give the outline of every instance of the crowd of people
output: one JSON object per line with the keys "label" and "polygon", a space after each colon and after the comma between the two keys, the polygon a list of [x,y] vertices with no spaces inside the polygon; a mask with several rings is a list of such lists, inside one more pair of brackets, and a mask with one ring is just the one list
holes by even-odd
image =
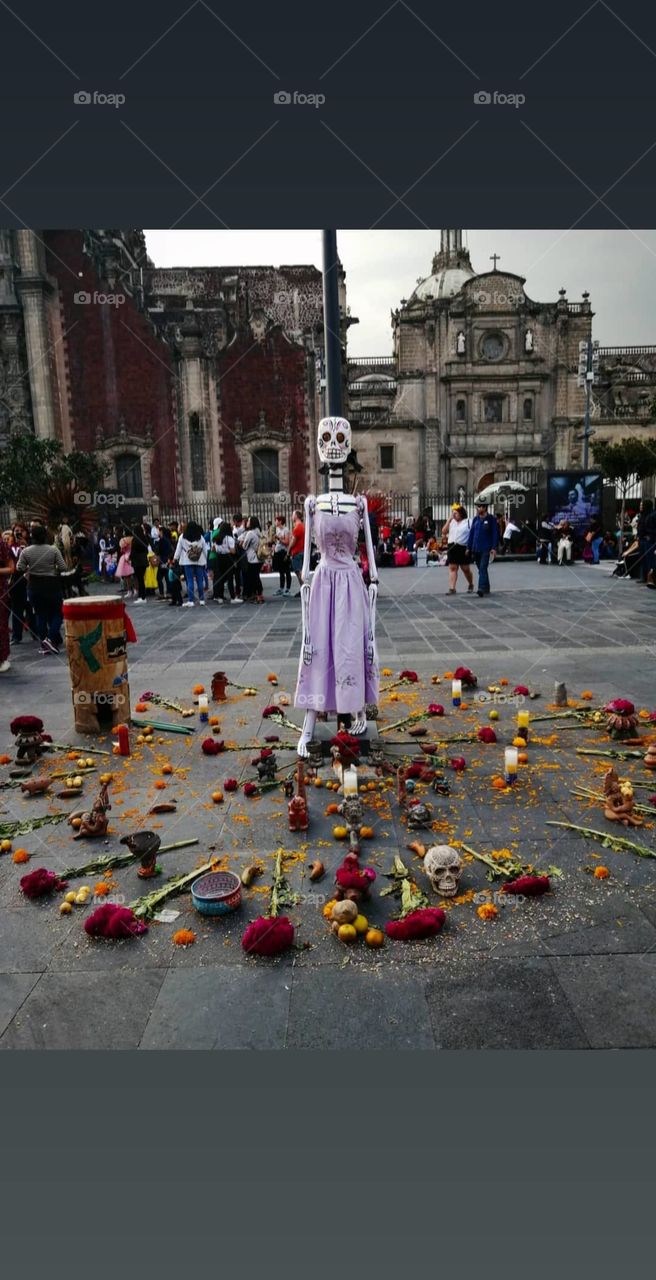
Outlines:
{"label": "crowd of people", "polygon": [[[264,603],[262,572],[273,572],[279,578],[275,596],[299,599],[305,546],[303,512],[295,510],[290,521],[282,512],[265,531],[256,515],[233,514],[232,518],[216,517],[208,530],[193,521],[145,522],[96,530],[93,534],[74,533],[70,525],[62,522],[54,538],[40,523],[17,524],[3,532],[0,541],[0,673],[10,669],[10,645],[20,645],[26,636],[38,641],[41,655],[57,654],[62,646],[62,603],[69,595],[87,595],[86,579],[91,572],[132,604],[142,605],[150,599],[180,608]],[[396,519],[380,524],[370,515],[370,526],[378,567],[447,566],[449,594],[455,594],[460,574],[468,594],[490,594],[489,566],[497,556],[532,556],[541,564],[599,563],[603,560],[616,560],[615,573],[656,589],[656,511],[650,498],[642,500],[638,511],[629,513],[624,528],[605,532],[599,519],[591,518],[583,529],[567,520],[535,525],[510,515],[493,514],[486,502],[478,502],[472,518],[460,501],[453,504],[447,520],[436,520],[429,510],[417,518]],[[361,566],[366,582],[370,573],[362,534],[359,551]],[[315,547],[311,547],[311,565],[318,559]]]}

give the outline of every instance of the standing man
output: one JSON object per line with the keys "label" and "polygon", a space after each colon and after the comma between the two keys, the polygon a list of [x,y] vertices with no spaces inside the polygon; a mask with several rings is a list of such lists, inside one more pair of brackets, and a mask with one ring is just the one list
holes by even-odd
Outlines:
{"label": "standing man", "polygon": [[497,520],[489,513],[488,503],[479,501],[477,505],[477,513],[472,523],[469,535],[468,546],[470,554],[476,562],[478,570],[478,586],[477,593],[480,598],[490,593],[490,587],[488,569],[490,562],[494,560],[499,539]]}
{"label": "standing man", "polygon": [[305,528],[301,511],[295,510],[293,514],[292,532],[289,547],[289,556],[292,568],[299,583],[299,591],[295,593],[295,598],[299,598],[301,594],[300,588],[302,584],[301,575],[305,545]]}

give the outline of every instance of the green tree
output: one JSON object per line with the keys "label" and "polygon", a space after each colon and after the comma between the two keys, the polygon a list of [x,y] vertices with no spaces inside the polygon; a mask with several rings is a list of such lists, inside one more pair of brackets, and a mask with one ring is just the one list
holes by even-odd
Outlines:
{"label": "green tree", "polygon": [[623,550],[624,523],[626,499],[629,487],[636,480],[644,480],[656,473],[656,439],[642,440],[636,437],[631,437],[617,443],[599,442],[592,446],[594,462],[608,479],[612,480],[619,487],[621,496],[620,529],[620,556]]}
{"label": "green tree", "polygon": [[110,468],[106,461],[93,452],[87,453],[77,450],[65,455],[60,441],[38,439],[29,433],[16,433],[11,435],[0,452],[0,503],[14,507],[26,515],[42,519],[50,526],[58,524],[64,519],[75,525],[80,524],[80,517],[88,511],[88,504],[76,502],[76,496],[81,492],[93,494],[100,487]]}

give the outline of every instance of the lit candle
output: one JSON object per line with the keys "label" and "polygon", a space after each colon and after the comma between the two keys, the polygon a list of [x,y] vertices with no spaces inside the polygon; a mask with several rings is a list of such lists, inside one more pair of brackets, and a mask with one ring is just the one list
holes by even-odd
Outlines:
{"label": "lit candle", "polygon": [[351,766],[343,770],[343,790],[345,796],[352,795],[357,795],[358,791],[357,771],[356,768]]}
{"label": "lit candle", "polygon": [[528,729],[530,717],[529,711],[525,710],[520,710],[517,714],[517,724],[519,728]]}
{"label": "lit candle", "polygon": [[123,756],[130,756],[130,749],[129,730],[127,724],[122,724],[118,726],[118,736],[119,754]]}
{"label": "lit candle", "polygon": [[511,784],[515,782],[517,778],[518,766],[518,750],[514,747],[507,747],[505,750],[505,779],[506,783]]}
{"label": "lit candle", "polygon": [[198,698],[198,708],[201,722],[208,722],[209,703],[207,695],[201,694]]}
{"label": "lit candle", "polygon": [[452,679],[452,705],[458,708],[461,704],[462,683],[460,679]]}

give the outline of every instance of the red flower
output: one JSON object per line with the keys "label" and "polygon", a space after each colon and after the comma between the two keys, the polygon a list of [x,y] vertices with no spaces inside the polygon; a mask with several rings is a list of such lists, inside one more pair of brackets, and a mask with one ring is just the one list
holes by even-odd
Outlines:
{"label": "red flower", "polygon": [[480,742],[488,744],[497,743],[497,737],[495,732],[491,727],[483,726],[478,730],[477,737]]}
{"label": "red flower", "polygon": [[131,909],[113,904],[104,904],[98,908],[85,920],[84,927],[86,933],[91,937],[101,937],[113,940],[122,938],[138,936],[148,931],[148,926],[137,919]]}
{"label": "red flower", "polygon": [[360,870],[357,856],[353,854],[347,854],[342,863],[338,868],[335,877],[335,882],[341,890],[356,890],[364,895],[368,894],[371,885],[376,877],[375,871],[370,866]]}
{"label": "red flower", "polygon": [[244,796],[250,797],[256,794],[258,789],[256,783],[248,781],[243,785]]}
{"label": "red flower", "polygon": [[269,735],[265,737],[265,742],[269,743],[272,742],[279,742],[280,740],[279,735]]}
{"label": "red flower", "polygon": [[43,729],[43,722],[39,717],[28,715],[15,717],[10,724],[10,732],[15,735],[20,732],[41,732]]}
{"label": "red flower", "polygon": [[526,696],[530,696],[530,692],[528,687],[523,685],[517,685],[512,692],[516,695]]}
{"label": "red flower", "polygon": [[224,790],[228,792],[232,792],[236,791],[238,787],[238,783],[236,779],[232,778],[227,778],[224,782]]}
{"label": "red flower", "polygon": [[418,682],[418,676],[416,672],[411,670],[404,670],[400,672],[399,678],[408,682],[413,683]]}
{"label": "red flower", "polygon": [[212,756],[221,753],[224,748],[224,744],[223,740],[218,740],[212,737],[208,737],[202,741],[201,748],[204,754]]}
{"label": "red flower", "polygon": [[42,732],[40,735],[42,743],[52,743],[53,740],[51,735],[47,733]]}
{"label": "red flower", "polygon": [[281,716],[281,711],[280,707],[274,704],[271,704],[264,709],[262,713],[262,718],[270,718],[274,716]]}
{"label": "red flower", "polygon": [[330,746],[338,748],[340,764],[344,765],[348,765],[359,762],[360,739],[344,731],[340,732],[331,739]]}
{"label": "red flower", "polygon": [[455,757],[450,759],[450,765],[453,770],[457,772],[463,772],[466,768],[466,762],[464,757]]}
{"label": "red flower", "polygon": [[260,759],[263,760],[273,755],[273,752],[271,748],[262,748],[260,752]]}
{"label": "red flower", "polygon": [[403,941],[430,937],[436,935],[441,929],[446,919],[446,914],[441,908],[420,908],[407,914],[403,919],[390,921],[385,925],[385,932],[391,938]]}
{"label": "red flower", "polygon": [[441,704],[431,703],[427,708],[429,716],[435,716],[439,717],[444,715],[444,708]]}
{"label": "red flower", "polygon": [[44,868],[39,868],[22,877],[20,881],[20,887],[25,896],[31,899],[37,899],[55,890],[65,889],[68,883],[60,879],[57,874]]}
{"label": "red flower", "polygon": [[649,715],[648,720],[648,722],[652,723],[656,723],[656,711],[652,711]]}
{"label": "red flower", "polygon": [[605,705],[604,710],[612,714],[623,716],[633,715],[635,712],[635,707],[631,700],[619,698],[612,701]]}
{"label": "red flower", "polygon": [[140,701],[150,702],[154,696],[154,691],[147,691],[140,696]]}
{"label": "red flower", "polygon": [[281,953],[292,945],[294,940],[294,926],[286,916],[278,917],[259,917],[248,925],[242,937],[242,947],[245,952],[263,956],[273,956]]}
{"label": "red flower", "polygon": [[420,764],[412,764],[405,770],[405,778],[408,779],[421,778],[424,772],[424,767]]}
{"label": "red flower", "polygon": [[656,807],[656,795],[654,795],[649,797],[647,802],[651,805]]}
{"label": "red flower", "polygon": [[465,687],[475,687],[477,684],[477,678],[469,668],[462,666],[456,668],[454,674],[454,678],[460,680]]}
{"label": "red flower", "polygon": [[510,894],[517,894],[531,896],[536,896],[548,892],[550,888],[550,883],[549,876],[545,875],[524,875],[505,883],[502,887],[502,892]]}

